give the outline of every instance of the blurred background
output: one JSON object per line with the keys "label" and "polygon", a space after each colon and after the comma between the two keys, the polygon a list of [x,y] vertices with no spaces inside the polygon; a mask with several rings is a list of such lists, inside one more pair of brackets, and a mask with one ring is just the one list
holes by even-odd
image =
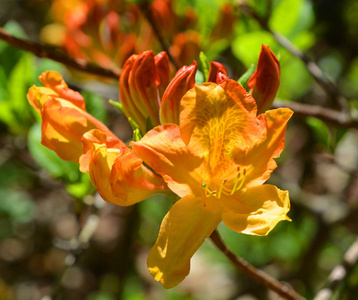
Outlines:
{"label": "blurred background", "polygon": [[[262,43],[268,46],[279,58],[281,66],[281,86],[274,105],[296,105],[298,111],[288,125],[285,148],[269,181],[280,188],[289,190],[292,206],[289,215],[293,222],[281,222],[268,237],[247,236],[233,232],[225,226],[219,226],[219,231],[228,247],[235,253],[279,280],[286,282],[307,299],[311,299],[325,286],[333,289],[333,299],[355,299],[358,294],[358,266],[345,262],[345,254],[358,237],[358,122],[341,122],[341,117],[358,118],[358,2],[354,0],[252,0],[245,1],[201,0],[108,1],[103,0],[0,0],[0,27],[14,36],[46,45],[47,51],[60,52],[77,60],[90,62],[104,68],[119,70],[130,55],[150,49],[157,53],[164,50],[146,16],[149,12],[169,50],[180,66],[198,59],[201,50],[209,59],[221,62],[228,70],[230,78],[237,80],[252,64],[256,64]],[[146,267],[147,254],[157,237],[161,220],[171,206],[171,202],[163,196],[154,196],[132,207],[120,207],[104,201],[98,196],[87,175],[79,172],[78,165],[63,161],[40,143],[41,129],[39,116],[27,102],[26,93],[32,85],[41,85],[37,77],[45,70],[59,70],[71,88],[80,91],[85,98],[87,111],[106,124],[124,141],[131,140],[132,130],[126,119],[108,100],[119,100],[118,81],[85,73],[14,47],[0,40],[0,300],[65,299],[109,300],[116,299],[135,300],[158,299],[225,300],[278,299],[276,295],[236,270],[222,253],[208,240],[193,257],[190,275],[177,287],[167,290],[151,278]],[[347,272],[339,284],[333,284],[328,277],[334,266],[346,263]],[[323,84],[313,78],[311,60],[326,74]],[[299,58],[288,51],[292,45],[307,55]],[[196,78],[198,84],[203,81],[203,74],[199,71]],[[288,42],[284,48],[276,39]],[[325,117],[326,110],[333,115],[332,119]]]}

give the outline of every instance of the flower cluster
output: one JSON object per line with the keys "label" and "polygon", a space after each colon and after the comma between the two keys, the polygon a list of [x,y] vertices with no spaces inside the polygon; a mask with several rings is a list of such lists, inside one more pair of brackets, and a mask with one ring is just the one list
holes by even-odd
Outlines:
{"label": "flower cluster", "polygon": [[103,124],[87,113],[82,96],[69,88],[58,73],[49,70],[39,77],[44,87],[33,86],[29,91],[28,98],[31,104],[42,115],[42,144],[55,151],[62,159],[78,163],[82,172],[89,172],[91,180],[104,200],[121,205],[130,205],[145,199],[155,193],[174,193],[180,197],[163,219],[157,240],[148,257],[148,269],[152,276],[167,288],[173,287],[182,281],[189,273],[191,257],[222,220],[233,231],[254,235],[266,235],[282,220],[290,220],[287,216],[290,206],[288,192],[264,183],[276,167],[275,160],[283,150],[286,125],[292,114],[291,110],[284,108],[269,110],[279,85],[280,71],[278,60],[268,47],[263,45],[257,69],[248,82],[250,93],[234,80],[229,79],[225,67],[217,62],[211,62],[207,83],[195,85],[196,62],[180,69],[171,80],[169,61],[165,51],[154,56],[151,50],[130,57],[125,64],[119,82],[121,101],[126,116],[134,121],[144,136],[138,141],[132,141],[129,147],[121,141]]}
{"label": "flower cluster", "polygon": [[[44,42],[63,47],[74,58],[92,61],[106,68],[121,67],[130,55],[149,49],[159,48],[159,44],[151,26],[142,15],[141,9],[135,4],[120,0],[113,1],[103,0],[80,0],[72,1],[70,6],[68,1],[60,0],[52,0],[51,17],[54,22],[44,27],[41,33],[41,37]],[[198,56],[203,44],[203,38],[196,29],[197,24],[196,17],[198,13],[193,8],[188,6],[181,14],[176,13],[174,8],[175,4],[172,0],[155,0],[150,3],[148,8],[156,25],[160,28],[164,39],[168,41],[171,46],[170,51],[179,63],[183,65],[189,63]],[[209,38],[211,43],[229,37],[233,31],[234,17],[231,6],[227,4],[222,6]]]}

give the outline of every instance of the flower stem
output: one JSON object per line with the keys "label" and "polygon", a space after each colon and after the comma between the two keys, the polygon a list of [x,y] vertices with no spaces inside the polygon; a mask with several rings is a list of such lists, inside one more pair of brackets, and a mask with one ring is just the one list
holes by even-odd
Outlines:
{"label": "flower stem", "polygon": [[280,282],[261,270],[257,269],[241,257],[237,257],[234,253],[229,250],[223,242],[217,230],[215,230],[210,237],[213,242],[220,251],[232,262],[235,267],[243,272],[247,276],[259,283],[265,286],[271,290],[275,292],[285,299],[296,300],[300,300],[305,299],[288,286]]}

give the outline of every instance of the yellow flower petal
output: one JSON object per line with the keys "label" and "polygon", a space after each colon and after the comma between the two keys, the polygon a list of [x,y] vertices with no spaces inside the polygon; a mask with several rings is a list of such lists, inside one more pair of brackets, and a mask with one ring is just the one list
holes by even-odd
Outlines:
{"label": "yellow flower petal", "polygon": [[246,170],[245,186],[253,186],[263,184],[270,176],[271,172],[275,169],[277,165],[273,158],[277,158],[284,148],[286,127],[288,121],[291,117],[293,113],[289,108],[281,108],[280,109],[270,110],[265,113],[258,116],[258,124],[259,132],[256,140],[249,148],[244,151],[241,149],[235,149],[234,159],[237,164],[247,169]]}
{"label": "yellow flower petal", "polygon": [[202,155],[206,158],[211,168],[211,172],[217,174],[226,173],[226,171],[232,163],[232,151],[237,148],[242,149],[248,148],[254,141],[258,131],[256,117],[256,105],[254,99],[236,82],[232,80],[225,80],[219,85],[212,83],[205,83],[188,91],[181,101],[182,111],[180,115],[180,125],[182,138],[185,144],[187,144],[194,153]]}
{"label": "yellow flower petal", "polygon": [[181,197],[194,193],[195,189],[203,191],[201,184],[204,182],[202,178],[205,176],[205,171],[202,167],[202,160],[200,157],[193,155],[180,138],[180,130],[178,126],[173,124],[166,124],[161,126],[156,127],[150,131],[138,142],[132,142],[133,151],[144,161],[158,174],[162,175],[165,181],[171,190]]}
{"label": "yellow flower petal", "polygon": [[82,141],[84,154],[80,157],[80,168],[82,172],[89,172],[91,180],[101,196],[105,200],[123,206],[128,206],[143,200],[156,193],[163,192],[167,190],[166,186],[162,178],[152,172],[142,164],[142,160],[137,157],[132,150],[121,141],[108,133],[97,130],[91,130],[83,135]]}
{"label": "yellow flower petal", "polygon": [[148,267],[149,271],[155,280],[162,282],[164,288],[172,288],[178,284],[189,274],[190,266],[190,260],[193,255],[202,244],[205,238],[209,237],[220,222],[220,212],[214,204],[213,200],[204,199],[205,205],[202,199],[190,195],[179,200],[174,205],[165,217],[162,222],[158,238],[155,244],[151,250],[148,257]]}
{"label": "yellow flower petal", "polygon": [[253,187],[247,189],[246,192],[237,193],[234,197],[227,197],[223,198],[224,210],[222,214],[222,220],[228,227],[237,232],[254,235],[267,235],[276,225],[279,221],[286,220],[290,220],[287,216],[290,206],[288,191],[283,191],[272,185],[263,185],[259,186]]}

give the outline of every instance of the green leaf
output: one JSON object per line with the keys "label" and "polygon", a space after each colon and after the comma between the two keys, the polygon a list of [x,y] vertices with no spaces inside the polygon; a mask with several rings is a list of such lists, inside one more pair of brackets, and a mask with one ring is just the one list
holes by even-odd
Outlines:
{"label": "green leaf", "polygon": [[312,5],[309,1],[303,0],[286,0],[284,1],[276,1],[277,5],[273,9],[269,22],[269,26],[272,30],[277,31],[281,33],[287,37],[293,37],[294,35],[307,29],[311,26],[314,20],[313,13]]}
{"label": "green leaf", "polygon": [[0,215],[6,215],[14,221],[21,223],[25,223],[32,220],[34,216],[34,205],[31,198],[30,199],[29,194],[17,191],[10,189],[0,189]]}
{"label": "green leaf", "polygon": [[67,185],[66,190],[69,194],[79,199],[83,199],[85,196],[89,194],[93,187],[91,183],[90,178],[88,173],[81,173],[80,180],[81,181],[71,184]]}
{"label": "green leaf", "polygon": [[238,79],[238,83],[242,86],[247,90],[248,90],[248,88],[247,84],[250,78],[253,74],[255,71],[255,66],[253,63],[242,76]]}
{"label": "green leaf", "polygon": [[36,122],[30,129],[28,135],[28,144],[29,150],[31,154],[39,166],[40,166],[51,174],[55,178],[61,178],[70,183],[75,182],[80,178],[81,173],[78,167],[75,163],[64,161],[58,157],[56,153],[42,145],[40,141],[41,139],[41,124]]}
{"label": "green leaf", "polygon": [[204,82],[204,77],[203,73],[199,70],[198,69],[195,75],[195,80],[196,84],[200,85],[201,84]]}
{"label": "green leaf", "polygon": [[110,104],[112,104],[114,106],[124,114],[123,105],[119,102],[115,101],[111,99],[109,99]]}
{"label": "green leaf", "polygon": [[327,125],[322,121],[318,119],[311,117],[307,118],[306,117],[306,122],[312,129],[314,133],[316,141],[326,146],[326,147],[330,147],[332,139],[332,136],[330,131]]}
{"label": "green leaf", "polygon": [[253,64],[257,63],[262,44],[269,45],[272,51],[276,53],[279,48],[277,44],[272,35],[265,31],[261,30],[247,33],[243,33],[237,36],[233,41],[232,46],[233,54],[248,68]]}
{"label": "green leaf", "polygon": [[94,93],[87,91],[82,91],[81,93],[85,100],[86,108],[87,112],[99,120],[104,123],[107,116],[107,114],[106,110],[104,106],[104,99],[100,96]]}
{"label": "green leaf", "polygon": [[209,72],[210,68],[210,63],[206,55],[201,51],[199,55],[199,64],[200,68],[203,73],[204,77],[204,81],[207,81],[208,79]]}
{"label": "green leaf", "polygon": [[142,136],[139,129],[138,128],[134,130],[133,133],[133,141],[137,142],[137,141],[141,140]]}

